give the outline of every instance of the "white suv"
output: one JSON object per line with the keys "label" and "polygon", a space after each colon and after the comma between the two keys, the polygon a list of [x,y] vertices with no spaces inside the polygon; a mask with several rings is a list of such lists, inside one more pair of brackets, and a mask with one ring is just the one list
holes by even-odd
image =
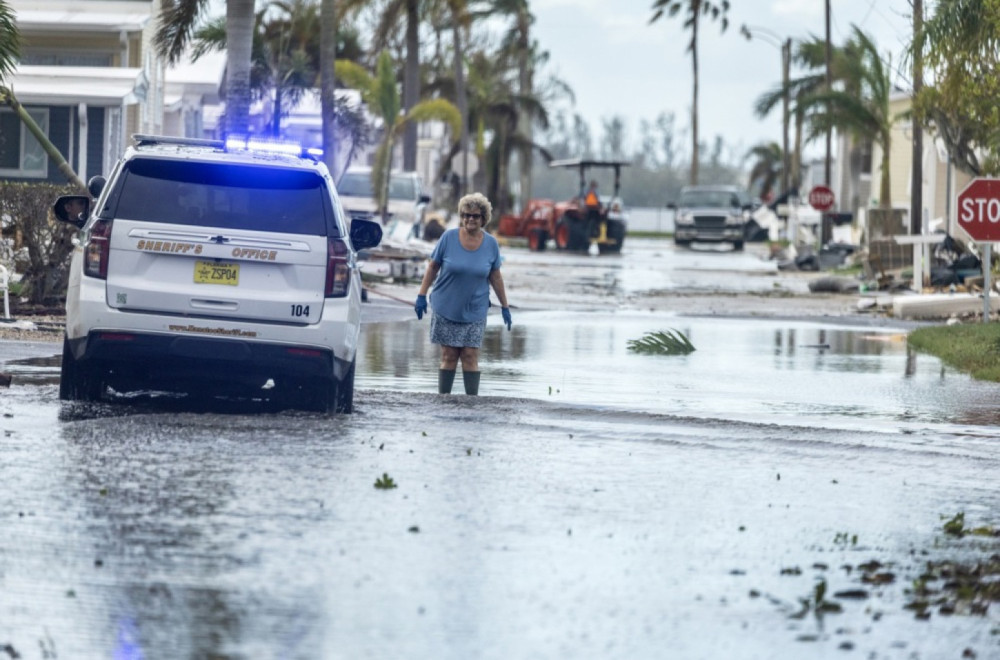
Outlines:
{"label": "white suv", "polygon": [[[376,223],[355,221],[350,230],[328,170],[319,160],[290,145],[239,140],[219,141],[137,135],[106,181],[96,176],[89,187],[97,199],[91,216],[88,196],[63,196],[53,206],[57,218],[81,227],[72,258],[66,306],[67,315],[59,398],[66,400],[100,400],[106,393],[151,390],[252,398],[331,412],[352,412],[362,293],[355,251],[378,245],[383,232]],[[74,205],[87,207],[79,216]]]}
{"label": "white suv", "polygon": [[[389,224],[395,221],[413,229],[419,237],[427,206],[431,200],[430,196],[424,193],[421,180],[417,173],[393,171],[390,175],[388,190],[387,209],[388,217],[384,219],[384,224]],[[372,168],[358,166],[347,169],[342,175],[337,186],[344,208],[350,220],[356,219],[373,219],[378,212],[372,180]]]}

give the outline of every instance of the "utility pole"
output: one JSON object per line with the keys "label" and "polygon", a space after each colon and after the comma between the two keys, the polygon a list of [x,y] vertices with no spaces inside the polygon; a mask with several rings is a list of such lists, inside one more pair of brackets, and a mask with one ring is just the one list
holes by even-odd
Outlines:
{"label": "utility pole", "polygon": [[[923,177],[923,131],[918,117],[914,112],[911,122],[913,136],[912,151],[910,229],[910,233],[913,235],[922,234],[923,212],[922,191]],[[913,96],[911,100],[911,105],[915,102],[923,87],[923,63],[922,59],[923,37],[922,29],[923,15],[922,0],[913,0],[913,82]]]}
{"label": "utility pole", "polygon": [[[825,0],[825,90],[828,94],[832,89],[832,76],[831,63],[832,57],[831,34],[831,9],[830,0]],[[825,141],[825,154],[824,183],[828,188],[831,184],[831,158],[832,136],[832,127],[828,126],[826,130]],[[826,108],[829,112],[829,103]]]}

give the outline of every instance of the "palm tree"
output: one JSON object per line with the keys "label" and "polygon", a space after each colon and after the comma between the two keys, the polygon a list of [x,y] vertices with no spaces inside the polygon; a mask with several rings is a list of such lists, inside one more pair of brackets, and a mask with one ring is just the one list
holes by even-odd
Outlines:
{"label": "palm tree", "polygon": [[337,170],[336,93],[336,77],[334,68],[337,46],[337,25],[338,21],[336,0],[321,0],[320,29],[320,92],[323,159],[329,171],[336,177]]}
{"label": "palm tree", "polygon": [[[271,132],[274,137],[281,137],[281,118],[289,108],[295,107],[306,92],[315,86],[319,65],[320,21],[317,5],[311,0],[291,0],[291,2],[274,1],[255,14],[255,27],[253,32],[252,63],[250,81],[251,97],[255,100],[267,99],[273,91]],[[192,56],[195,61],[208,52],[222,50],[227,46],[226,19],[219,18],[194,31]]]}
{"label": "palm tree", "polygon": [[386,210],[388,195],[389,174],[391,169],[393,145],[407,124],[435,120],[447,122],[453,134],[459,134],[461,118],[458,109],[445,99],[433,99],[422,101],[403,113],[392,59],[386,50],[379,55],[374,78],[357,63],[339,59],[335,64],[337,78],[361,92],[363,99],[373,111],[377,112],[383,122],[383,135],[375,154],[375,164],[373,168],[373,187],[376,192],[378,206],[383,217],[387,217]]}
{"label": "palm tree", "polygon": [[13,72],[20,58],[20,35],[17,28],[15,12],[7,5],[6,0],[0,0],[0,83],[4,82]]}
{"label": "palm tree", "polygon": [[817,137],[830,129],[841,130],[858,140],[869,140],[880,147],[882,156],[879,201],[883,209],[891,209],[890,155],[892,126],[895,117],[890,114],[890,97],[892,90],[889,65],[884,62],[872,40],[859,27],[853,26],[853,36],[843,50],[842,88],[814,93],[801,100],[802,111],[808,114],[811,138]]}
{"label": "palm tree", "polygon": [[[227,61],[226,72],[226,104],[224,133],[228,135],[246,135],[249,131],[249,109],[251,101],[250,75],[254,17],[254,0],[226,0]],[[160,18],[160,26],[154,38],[154,45],[160,55],[170,63],[176,63],[185,51],[209,0],[176,0],[164,4]]]}
{"label": "palm tree", "polygon": [[[495,12],[499,14],[506,14],[512,18],[512,22],[502,37],[501,49],[510,52],[516,63],[518,94],[525,97],[534,95],[534,79],[536,55],[530,36],[530,28],[535,19],[530,11],[528,0],[494,0]],[[533,136],[532,117],[527,113],[521,113],[518,118],[517,132],[524,138],[525,144],[517,151],[518,157],[521,199],[526,200],[531,198],[531,177],[533,157],[531,146]]]}
{"label": "palm tree", "polygon": [[[420,0],[389,0],[384,9],[375,34],[374,49],[384,49],[391,35],[393,35],[400,20],[404,20],[406,52],[406,60],[404,68],[402,105],[404,110],[410,111],[421,97],[420,65],[419,52]],[[412,171],[416,169],[416,154],[417,138],[416,127],[413,123],[406,125],[403,141],[403,171]]]}
{"label": "palm tree", "polygon": [[727,15],[730,5],[729,0],[721,0],[718,5],[706,0],[655,0],[652,7],[654,14],[648,23],[653,24],[665,13],[672,18],[686,9],[684,26],[691,31],[691,38],[686,49],[691,53],[693,81],[691,119],[692,137],[692,157],[690,173],[690,184],[698,184],[699,156],[698,97],[699,86],[698,47],[699,24],[703,16],[720,21],[722,33],[729,27]]}
{"label": "palm tree", "polygon": [[58,149],[19,102],[14,94],[6,85],[6,80],[13,73],[20,58],[20,35],[17,25],[15,13],[4,0],[0,0],[0,103],[6,103],[17,113],[22,122],[67,180],[77,186],[83,194],[87,194],[87,186],[72,169]]}
{"label": "palm tree", "polygon": [[749,174],[749,180],[752,186],[759,181],[759,189],[758,196],[763,200],[767,201],[771,197],[774,187],[782,176],[784,163],[784,154],[780,145],[776,142],[758,144],[750,149],[746,155],[747,159],[754,159]]}

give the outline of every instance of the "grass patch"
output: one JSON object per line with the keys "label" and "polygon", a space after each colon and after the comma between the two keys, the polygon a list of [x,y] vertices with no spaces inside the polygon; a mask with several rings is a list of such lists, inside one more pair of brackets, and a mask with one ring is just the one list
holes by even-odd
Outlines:
{"label": "grass patch", "polygon": [[643,231],[627,231],[626,236],[628,237],[639,238],[668,239],[673,237],[673,232]]}
{"label": "grass patch", "polygon": [[1000,323],[974,323],[949,326],[927,326],[911,331],[908,337],[908,345],[919,351],[931,354],[941,359],[944,363],[968,373],[974,378],[985,381],[1000,382]]}

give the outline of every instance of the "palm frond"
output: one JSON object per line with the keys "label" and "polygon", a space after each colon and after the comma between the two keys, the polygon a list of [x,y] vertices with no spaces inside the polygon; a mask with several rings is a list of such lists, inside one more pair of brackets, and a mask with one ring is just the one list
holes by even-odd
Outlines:
{"label": "palm frond", "polygon": [[641,354],[664,355],[683,355],[688,354],[696,350],[689,338],[679,331],[672,329],[670,330],[648,332],[638,339],[628,341],[627,346],[630,351]]}

